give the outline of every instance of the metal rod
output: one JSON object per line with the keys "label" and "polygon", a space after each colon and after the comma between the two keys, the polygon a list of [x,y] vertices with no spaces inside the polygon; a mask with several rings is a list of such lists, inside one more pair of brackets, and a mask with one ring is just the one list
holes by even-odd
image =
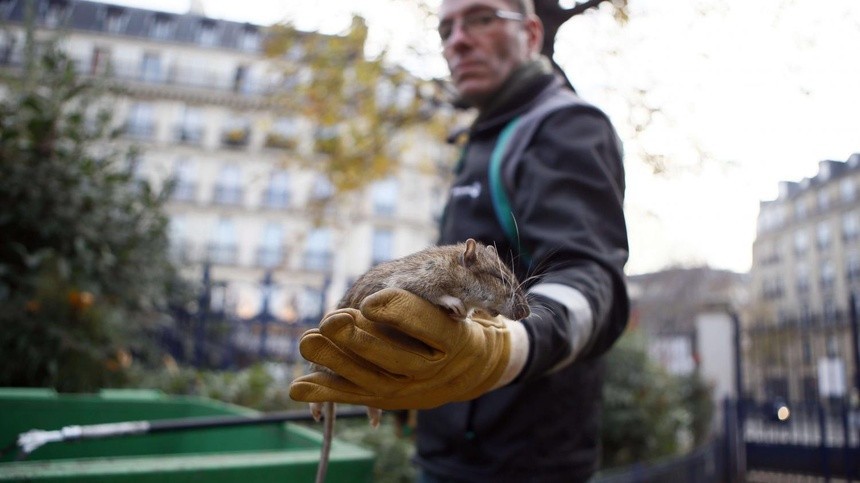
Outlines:
{"label": "metal rod", "polygon": [[[9,446],[18,448],[17,460],[22,460],[38,448],[48,443],[76,441],[88,439],[98,439],[136,435],[242,426],[273,424],[295,421],[312,421],[312,416],[308,410],[293,410],[265,414],[258,416],[219,416],[140,421],[131,421],[85,425],[70,425],[57,430],[45,430],[33,429],[19,434],[15,444]],[[366,410],[362,408],[350,408],[337,411],[337,418],[353,418],[366,416]]]}

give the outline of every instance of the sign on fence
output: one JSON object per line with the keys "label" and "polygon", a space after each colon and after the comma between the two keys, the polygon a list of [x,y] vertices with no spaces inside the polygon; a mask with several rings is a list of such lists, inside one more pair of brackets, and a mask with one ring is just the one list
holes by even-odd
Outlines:
{"label": "sign on fence", "polygon": [[819,394],[822,398],[833,397],[841,397],[846,394],[845,373],[843,361],[835,357],[821,357],[818,361],[817,371],[818,377]]}

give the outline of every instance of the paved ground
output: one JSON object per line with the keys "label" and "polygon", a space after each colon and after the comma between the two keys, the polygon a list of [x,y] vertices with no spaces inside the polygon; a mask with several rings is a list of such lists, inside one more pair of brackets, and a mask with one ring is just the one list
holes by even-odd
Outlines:
{"label": "paved ground", "polygon": [[[822,477],[818,477],[770,472],[756,471],[750,471],[747,475],[747,483],[818,483],[827,481]],[[832,478],[828,481],[831,483],[847,483],[848,480]]]}

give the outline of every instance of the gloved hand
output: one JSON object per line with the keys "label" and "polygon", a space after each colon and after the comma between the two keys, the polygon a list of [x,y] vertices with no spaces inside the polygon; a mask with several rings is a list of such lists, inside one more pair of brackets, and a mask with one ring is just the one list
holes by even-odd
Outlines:
{"label": "gloved hand", "polygon": [[317,328],[304,333],[300,342],[300,352],[305,359],[328,368],[337,374],[319,371],[297,378],[290,386],[290,396],[295,400],[309,402],[338,402],[364,405],[387,410],[402,409],[427,409],[451,402],[469,400],[511,381],[523,367],[528,351],[528,337],[522,323],[499,317],[476,317],[462,321],[453,319],[442,309],[420,297],[400,289],[386,289],[365,298],[360,310],[342,309],[328,314]]}

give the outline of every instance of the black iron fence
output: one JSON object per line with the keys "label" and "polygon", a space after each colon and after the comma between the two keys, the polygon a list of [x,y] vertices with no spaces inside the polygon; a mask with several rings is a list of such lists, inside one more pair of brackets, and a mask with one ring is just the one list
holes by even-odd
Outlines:
{"label": "black iron fence", "polygon": [[[303,332],[318,325],[322,313],[308,314],[297,320],[283,320],[270,313],[268,295],[264,296],[259,313],[249,318],[243,318],[228,308],[224,300],[218,300],[218,292],[223,292],[224,284],[210,279],[208,268],[204,267],[204,273],[194,303],[169,308],[174,323],[164,327],[160,335],[161,346],[178,362],[193,367],[225,370],[243,368],[257,362],[276,361],[290,364],[302,361],[298,349],[298,340]],[[270,273],[262,283],[273,285]]]}
{"label": "black iron fence", "polygon": [[783,318],[776,323],[737,325],[738,385],[739,400],[726,404],[727,434],[736,441],[729,462],[737,466],[740,472],[758,470],[787,474],[816,476],[827,481],[835,477],[851,480],[860,479],[860,408],[857,403],[860,392],[860,357],[858,353],[858,324],[855,300],[852,295],[848,310],[814,314],[809,313],[793,318]]}

